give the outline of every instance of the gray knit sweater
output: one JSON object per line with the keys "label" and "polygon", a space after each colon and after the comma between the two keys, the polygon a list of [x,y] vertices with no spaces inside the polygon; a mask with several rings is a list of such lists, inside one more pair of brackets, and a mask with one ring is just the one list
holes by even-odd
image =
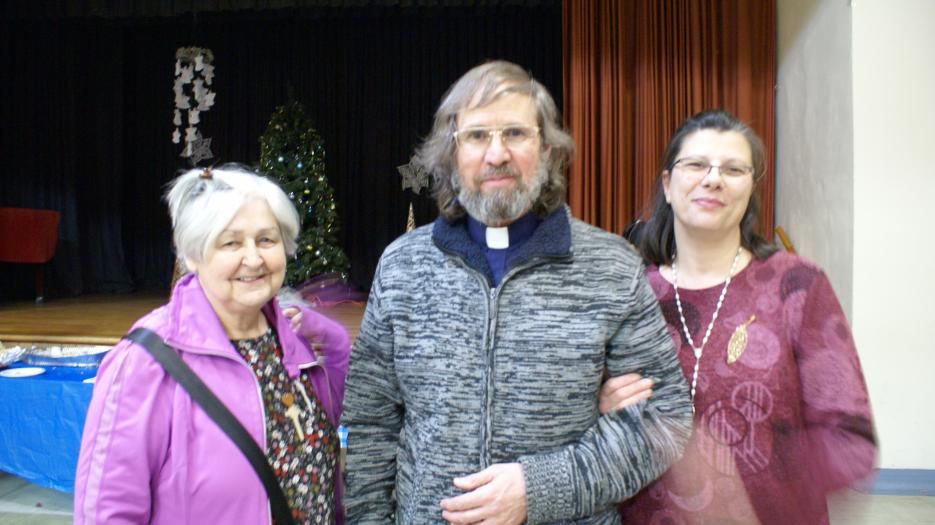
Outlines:
{"label": "gray knit sweater", "polygon": [[[440,219],[401,237],[386,249],[377,268],[362,326],[351,356],[343,420],[349,429],[345,503],[348,523],[442,523],[440,500],[463,493],[453,486],[453,478],[477,472],[494,463],[520,462],[523,468],[529,523],[619,524],[614,506],[660,475],[679,456],[692,428],[689,396],[671,340],[637,254],[622,238],[577,221],[563,207],[545,218],[529,240],[517,252],[498,287],[491,288],[491,272],[479,246],[470,239],[462,220],[449,225]],[[598,410],[598,393],[605,370],[613,376],[634,371],[656,379],[652,399],[602,417]]]}

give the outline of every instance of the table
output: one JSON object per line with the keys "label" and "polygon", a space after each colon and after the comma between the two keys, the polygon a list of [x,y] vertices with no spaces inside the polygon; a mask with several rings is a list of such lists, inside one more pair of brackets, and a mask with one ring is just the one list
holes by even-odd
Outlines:
{"label": "table", "polygon": [[[82,381],[96,374],[97,367],[50,367],[42,375],[20,378],[0,377],[0,471],[8,472],[38,485],[73,493],[75,472],[85,418],[92,394],[93,385]],[[26,366],[15,363],[11,368]]]}
{"label": "table", "polygon": [[58,238],[57,233],[60,216],[59,211],[22,208],[0,208],[0,261],[5,262],[35,264],[35,280],[36,302],[43,302],[44,285],[43,280],[43,267],[54,255]]}

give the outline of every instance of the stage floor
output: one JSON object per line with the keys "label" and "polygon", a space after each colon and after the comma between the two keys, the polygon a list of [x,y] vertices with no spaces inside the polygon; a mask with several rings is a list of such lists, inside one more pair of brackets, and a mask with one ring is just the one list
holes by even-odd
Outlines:
{"label": "stage floor", "polygon": [[[18,303],[0,304],[0,343],[43,343],[97,345],[113,345],[125,334],[136,320],[168,300],[168,294],[146,292],[132,294],[86,295],[73,298],[54,299],[42,304],[36,304],[30,301]],[[317,310],[345,326],[354,342],[363,316],[364,305],[356,303],[344,303]]]}

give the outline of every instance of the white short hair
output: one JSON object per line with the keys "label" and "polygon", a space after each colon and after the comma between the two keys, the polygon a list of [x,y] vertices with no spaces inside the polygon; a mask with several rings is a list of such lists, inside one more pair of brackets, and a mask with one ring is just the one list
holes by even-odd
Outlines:
{"label": "white short hair", "polygon": [[165,198],[168,205],[173,228],[173,238],[178,259],[183,262],[186,258],[196,261],[202,261],[208,249],[227,226],[243,205],[254,199],[262,199],[266,201],[278,223],[286,254],[291,256],[295,253],[297,245],[296,241],[300,227],[299,216],[291,200],[277,184],[267,178],[236,164],[227,164],[210,170],[210,176],[201,168],[188,171],[170,182]]}

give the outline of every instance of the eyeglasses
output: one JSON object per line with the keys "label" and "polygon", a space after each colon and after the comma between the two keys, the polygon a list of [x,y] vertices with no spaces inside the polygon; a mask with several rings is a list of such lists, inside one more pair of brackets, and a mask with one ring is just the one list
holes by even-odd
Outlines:
{"label": "eyeglasses", "polygon": [[677,160],[672,167],[678,167],[686,173],[693,176],[702,177],[708,175],[713,168],[717,168],[722,177],[739,177],[753,173],[753,167],[741,164],[730,163],[719,165],[711,164],[707,159],[699,158],[683,158]]}
{"label": "eyeglasses", "polygon": [[531,126],[506,126],[501,128],[482,127],[468,128],[461,130],[455,131],[453,135],[458,145],[464,147],[469,147],[475,149],[484,149],[489,146],[494,135],[498,135],[504,146],[511,148],[520,147],[539,135],[539,127]]}

